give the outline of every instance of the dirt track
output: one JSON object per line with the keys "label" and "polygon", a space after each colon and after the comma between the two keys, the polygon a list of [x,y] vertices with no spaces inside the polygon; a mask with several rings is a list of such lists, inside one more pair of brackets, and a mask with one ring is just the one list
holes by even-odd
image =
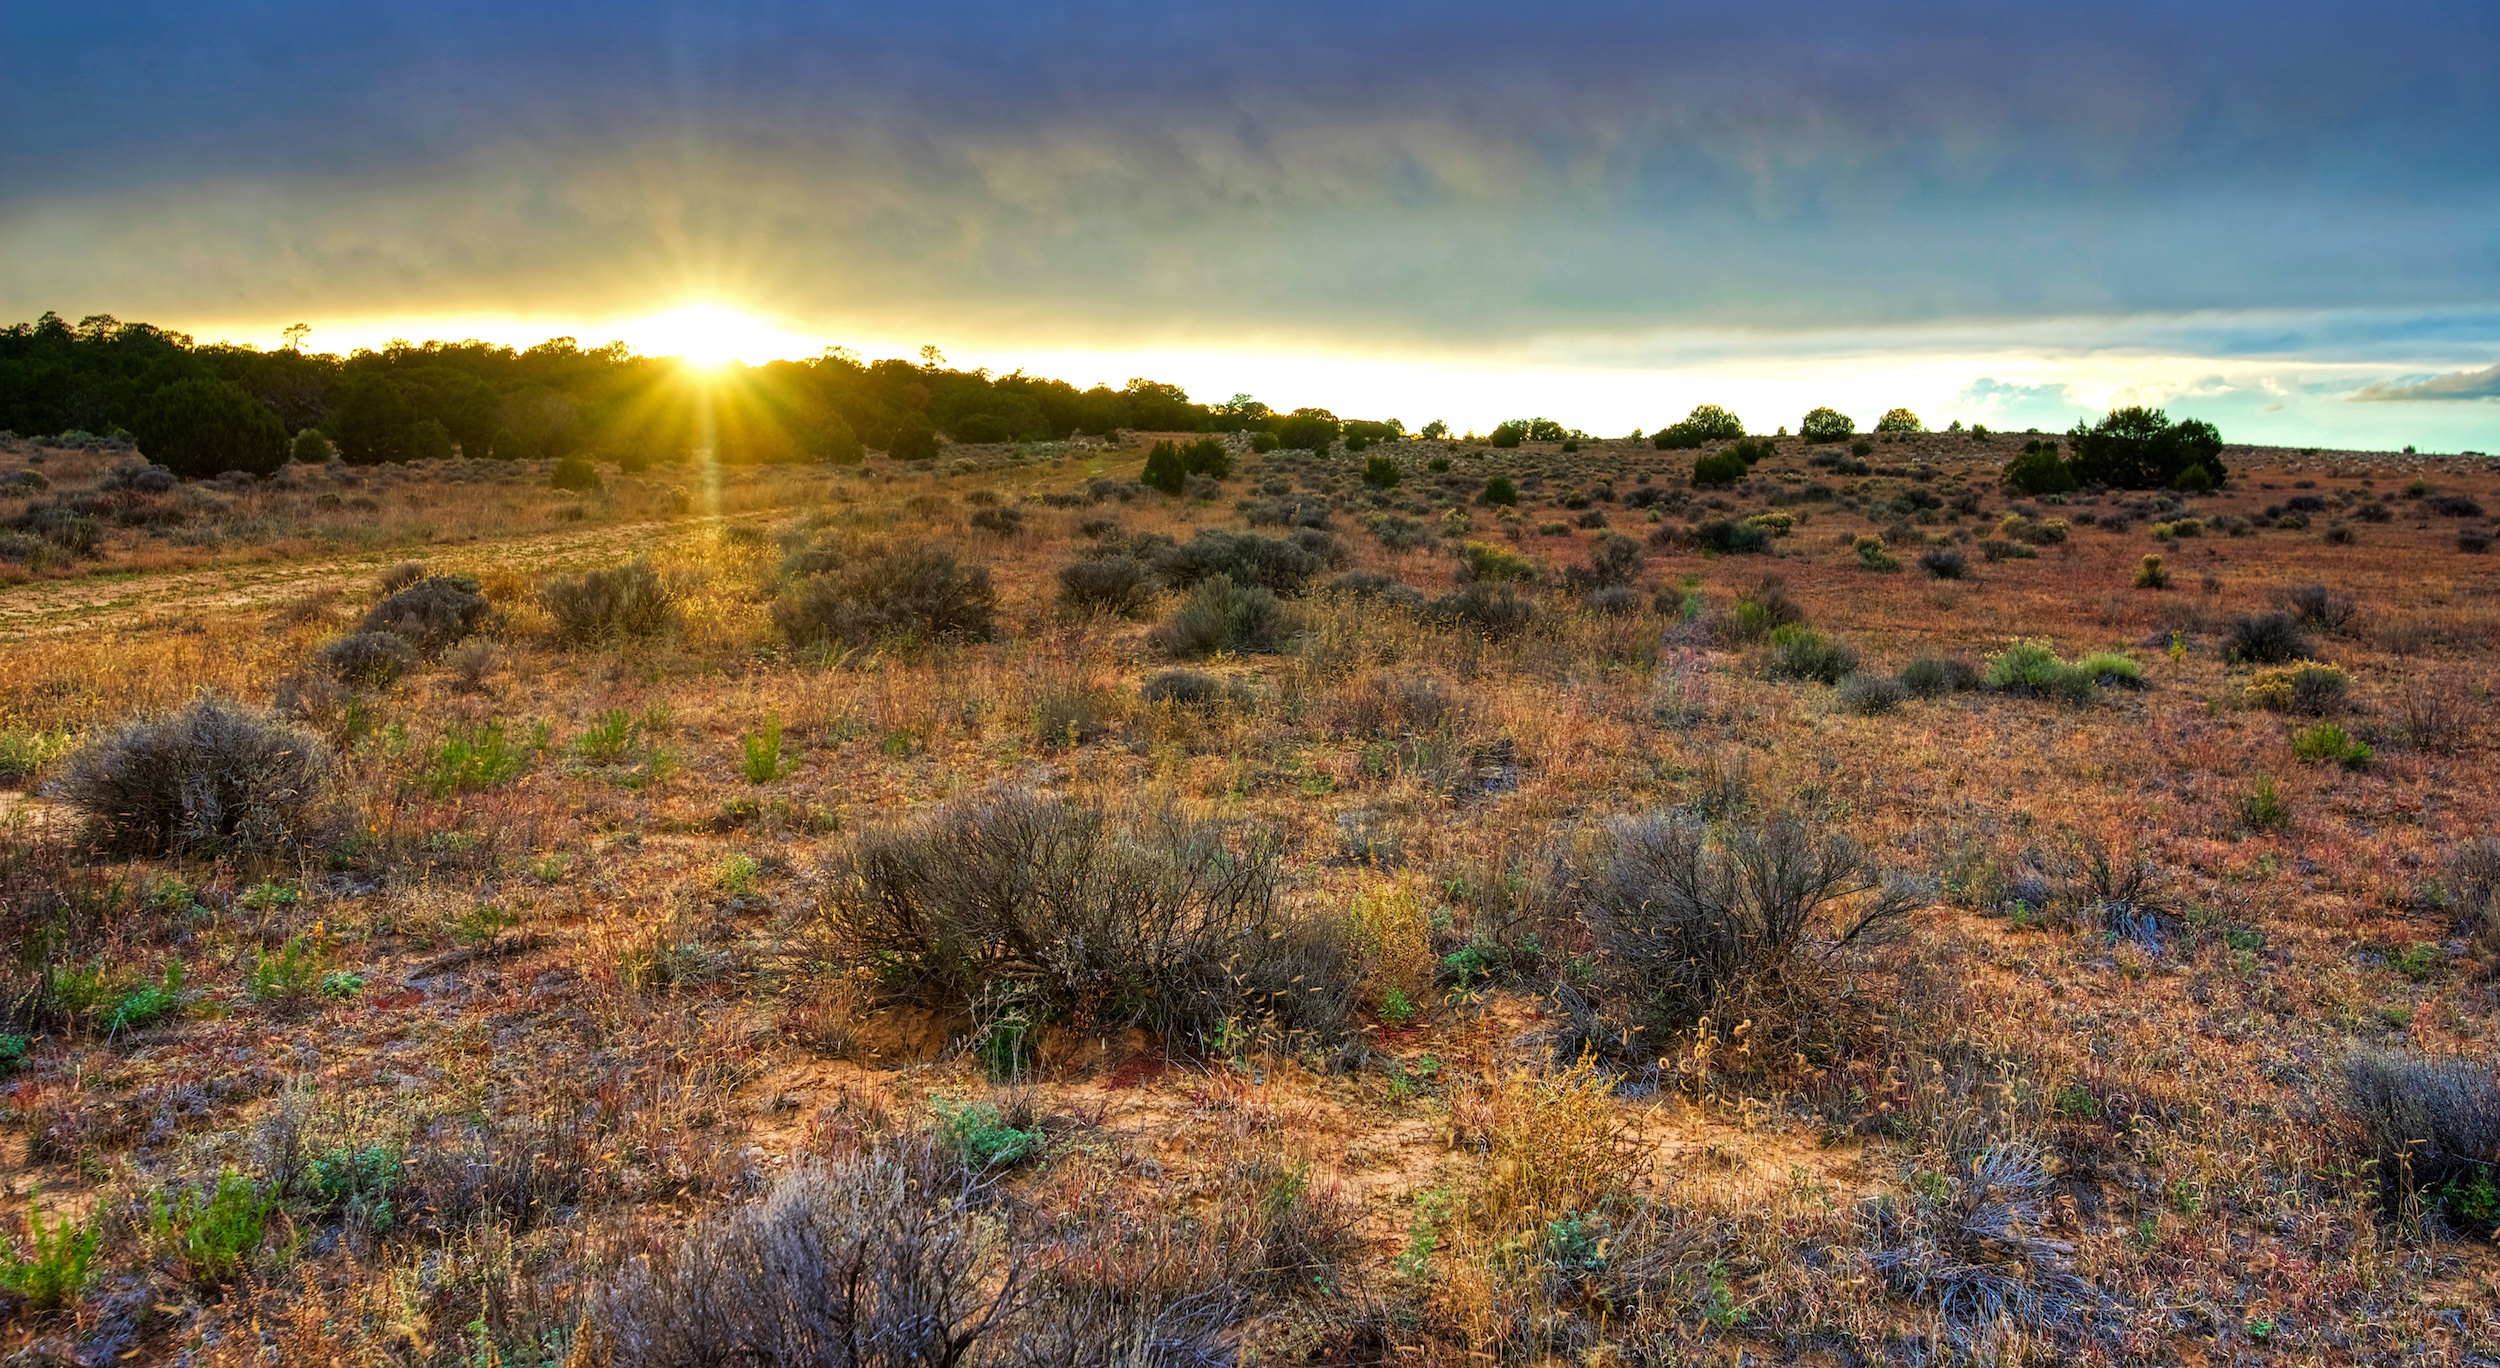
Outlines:
{"label": "dirt track", "polygon": [[362,586],[388,565],[414,559],[442,572],[473,572],[519,564],[541,571],[604,559],[729,518],[701,518],[605,526],[418,548],[404,547],[317,559],[247,563],[217,567],[36,582],[0,590],[0,641],[87,631],[120,630],[178,620],[201,613],[268,608],[313,592]]}

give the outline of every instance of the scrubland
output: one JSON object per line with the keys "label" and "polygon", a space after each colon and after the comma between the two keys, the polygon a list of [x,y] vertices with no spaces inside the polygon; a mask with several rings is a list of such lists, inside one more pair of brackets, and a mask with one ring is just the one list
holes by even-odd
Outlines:
{"label": "scrubland", "polygon": [[926,466],[655,467],[564,494],[530,464],[440,463],[137,490],[111,453],[54,453],[46,499],[87,498],[87,548],[21,546],[0,609],[0,938],[5,938],[6,1351],[18,1362],[249,1364],[2481,1362],[2500,1354],[2500,842],[2494,842],[2500,480],[2488,462],[2234,448],[2225,490],[2018,497],[1995,478],[2022,440],[1931,434],[1839,448],[1773,442],[1726,488],[1693,488],[1694,454],[1629,443],[1385,444],[1364,455],[1230,451],[1172,496],[1138,487],[1147,447],[958,450]]}

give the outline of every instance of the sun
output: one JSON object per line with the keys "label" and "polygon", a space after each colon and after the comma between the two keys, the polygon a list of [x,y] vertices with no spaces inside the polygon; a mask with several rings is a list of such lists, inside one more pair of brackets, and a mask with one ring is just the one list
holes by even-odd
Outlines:
{"label": "sun", "polygon": [[749,314],[716,304],[690,304],[647,317],[633,327],[628,342],[647,354],[676,356],[687,364],[702,369],[715,369],[733,363],[754,363],[780,356],[787,348],[781,331]]}

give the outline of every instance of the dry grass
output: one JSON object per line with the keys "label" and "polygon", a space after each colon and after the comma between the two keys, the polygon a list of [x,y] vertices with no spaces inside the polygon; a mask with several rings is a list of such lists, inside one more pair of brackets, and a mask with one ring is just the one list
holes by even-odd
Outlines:
{"label": "dry grass", "polygon": [[[2277,451],[2232,454],[2243,483],[2181,511],[2145,494],[2009,500],[1991,479],[2011,440],[1878,442],[1866,475],[1843,475],[1787,442],[1736,490],[1692,491],[1689,455],[1601,442],[1579,452],[1400,449],[1401,486],[1367,492],[1355,462],[1247,459],[1215,503],[1095,495],[1144,453],[911,470],[655,471],[586,499],[447,467],[203,496],[184,521],[107,526],[103,555],[0,593],[0,938],[16,950],[0,974],[0,1160],[18,1200],[99,1232],[93,1275],[66,1313],[9,1305],[3,1353],[139,1361],[437,1364],[665,1361],[628,1310],[723,1275],[725,1252],[789,1237],[805,1180],[981,1125],[1001,1162],[965,1215],[981,1297],[1018,1269],[1023,1343],[1103,1347],[1167,1331],[1173,1359],[1345,1362],[2121,1361],[2458,1362],[2500,1354],[2500,1265],[2472,1218],[2500,951],[2490,877],[2500,573],[2405,487],[2500,499],[2485,466]],[[1903,931],[1782,981],[1780,1021],[1742,991],[1660,1016],[1649,1065],[1580,1057],[1572,1011],[1610,981],[1583,879],[1616,820],[1685,810],[1731,834],[1796,813],[1931,891]],[[280,687],[330,749],[339,831],[285,859],[91,853],[77,811],[33,794],[78,745],[212,691],[260,706]],[[1252,922],[1309,936],[1274,981],[1203,945],[1169,964],[1095,943],[1136,919],[1028,918],[1009,957],[951,912],[904,965],[823,918],[881,839],[1005,790],[1116,819],[1096,861],[989,860],[938,840],[877,885],[1022,906],[1038,879],[1129,879],[1126,908],[1192,908],[1255,857],[1275,862]],[[988,636],[855,615],[801,643],[776,622],[803,548],[929,544],[989,571]],[[382,682],[334,681],[318,661],[383,599],[383,571],[408,559],[481,585],[481,633]],[[218,1287],[184,1277],[147,1213],[232,1169],[273,1214]],[[1155,635],[1197,581],[1280,577],[1276,652],[1178,661]],[[2031,698],[1954,685],[1954,669],[2037,637],[2061,660],[2124,653],[2143,680]],[[668,597],[647,633],[573,631],[547,605],[549,581],[640,562]],[[1884,709],[1766,669],[1771,631],[1798,622],[1910,688]],[[2344,682],[2333,698],[2230,657],[2235,623],[2282,611]],[[1469,540],[1527,562],[1532,619],[1472,622],[1456,595]],[[2366,768],[2297,764],[2288,739],[2314,707],[2375,748]],[[1220,860],[1145,859],[1154,813],[1228,833]],[[1272,1028],[1275,997],[1319,988],[1343,1017],[1327,1047]],[[1067,602],[1060,567],[1115,543],[1147,574]],[[1704,554],[1689,529],[1763,515],[1772,557]],[[2350,514],[2351,545],[2264,516],[2297,492]],[[1869,572],[1860,536],[1900,557],[1962,549],[1961,578]],[[1632,576],[1634,612],[1589,602],[1590,566]],[[2388,1154],[2433,1139],[2418,1182],[2387,1188]],[[1520,486],[1519,517],[1472,501],[1494,473]],[[1797,1032],[1799,984],[1846,1030]],[[2036,555],[1977,553],[2012,516]],[[1321,508],[1334,536],[1280,549]],[[56,494],[85,478],[66,454],[47,462]],[[2421,1076],[2435,1098],[2359,1089]],[[1866,891],[1811,922],[1844,929]],[[2157,550],[2170,586],[2132,587]],[[971,516],[1019,511],[1011,537]]]}

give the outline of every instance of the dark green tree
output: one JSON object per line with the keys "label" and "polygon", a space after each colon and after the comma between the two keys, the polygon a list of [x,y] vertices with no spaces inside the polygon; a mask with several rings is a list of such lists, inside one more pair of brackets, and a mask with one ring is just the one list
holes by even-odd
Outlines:
{"label": "dark green tree", "polygon": [[348,383],[329,430],[343,460],[351,464],[368,465],[406,461],[409,457],[410,431],[416,419],[402,392],[389,378],[379,375],[363,375]]}
{"label": "dark green tree", "polygon": [[1187,463],[1179,448],[1169,440],[1156,442],[1150,450],[1138,482],[1143,486],[1176,497],[1183,492],[1188,474]]}
{"label": "dark green tree", "polygon": [[287,460],[287,434],[278,414],[239,387],[221,380],[193,379],[175,382],[156,391],[134,417],[133,430],[143,454],[185,478],[207,478],[233,469],[264,476],[282,466]]}
{"label": "dark green tree", "polygon": [[1742,439],[1746,434],[1742,421],[1730,411],[1716,404],[1702,404],[1696,406],[1684,419],[1659,430],[1652,438],[1653,446],[1660,450],[1683,450],[1696,449],[1712,442]]}
{"label": "dark green tree", "polygon": [[1819,407],[1807,413],[1801,423],[1800,434],[1809,443],[1834,443],[1847,440],[1855,433],[1854,420],[1830,407]]}
{"label": "dark green tree", "polygon": [[1744,458],[1732,450],[1696,458],[1691,482],[1695,487],[1713,488],[1732,487],[1744,480],[1750,468]]}
{"label": "dark green tree", "polygon": [[2192,418],[2174,422],[2161,410],[2135,406],[2113,410],[2089,428],[2079,422],[2068,435],[2073,473],[2078,482],[2127,489],[2177,488],[2191,481],[2212,489],[2228,479],[2221,457],[2224,442],[2213,424]]}
{"label": "dark green tree", "polygon": [[1343,426],[1334,414],[1324,409],[1304,408],[1275,423],[1273,430],[1283,448],[1325,453],[1335,445]]}
{"label": "dark green tree", "polygon": [[2072,470],[2060,456],[2054,443],[2035,440],[2026,444],[2023,452],[2007,463],[2000,472],[2000,482],[2005,488],[2034,497],[2071,492],[2079,486]]}

